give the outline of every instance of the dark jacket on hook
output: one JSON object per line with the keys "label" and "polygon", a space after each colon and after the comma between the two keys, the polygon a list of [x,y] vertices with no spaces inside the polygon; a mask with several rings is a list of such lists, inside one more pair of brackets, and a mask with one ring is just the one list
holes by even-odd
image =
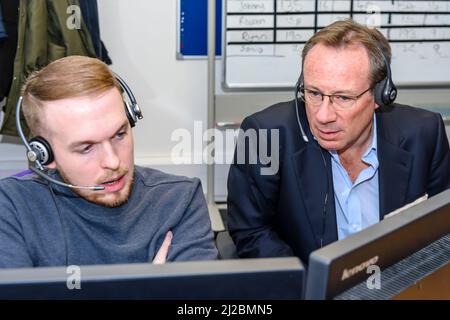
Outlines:
{"label": "dark jacket on hook", "polygon": [[[0,134],[11,135],[17,135],[15,120],[15,106],[19,96],[21,88],[27,76],[34,71],[38,70],[55,60],[66,56],[77,55],[96,57],[91,37],[85,24],[81,18],[80,29],[70,27],[74,20],[74,13],[68,10],[69,6],[74,5],[79,6],[79,0],[59,0],[55,1],[37,0],[20,0],[18,23],[18,37],[17,50],[15,55],[13,77],[5,111],[5,117]],[[25,133],[28,133],[28,129],[22,118]]]}

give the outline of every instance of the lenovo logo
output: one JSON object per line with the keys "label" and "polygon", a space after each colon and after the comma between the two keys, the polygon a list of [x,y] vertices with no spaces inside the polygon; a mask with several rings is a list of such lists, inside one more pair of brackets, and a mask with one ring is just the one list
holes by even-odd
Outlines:
{"label": "lenovo logo", "polygon": [[379,259],[379,256],[375,256],[375,257],[363,262],[360,264],[353,267],[349,269],[344,269],[342,274],[341,281],[345,280],[366,269],[370,266],[376,264]]}

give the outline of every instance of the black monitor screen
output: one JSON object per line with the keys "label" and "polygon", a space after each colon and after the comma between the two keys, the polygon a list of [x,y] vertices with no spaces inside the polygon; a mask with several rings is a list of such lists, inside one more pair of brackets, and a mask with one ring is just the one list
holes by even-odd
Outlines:
{"label": "black monitor screen", "polygon": [[100,265],[95,266],[38,268],[28,269],[13,269],[0,271],[0,299],[176,299],[301,299],[303,294],[304,280],[304,269],[300,261],[296,258],[269,258],[265,259],[253,259],[185,262],[168,263],[160,265],[146,264]]}
{"label": "black monitor screen", "polygon": [[305,296],[308,299],[377,299],[450,298],[450,189],[394,215],[360,232],[315,251],[310,255]]}

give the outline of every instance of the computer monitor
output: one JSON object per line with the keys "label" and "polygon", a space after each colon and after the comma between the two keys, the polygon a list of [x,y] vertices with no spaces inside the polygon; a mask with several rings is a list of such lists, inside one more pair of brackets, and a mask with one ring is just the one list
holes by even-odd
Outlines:
{"label": "computer monitor", "polygon": [[396,214],[360,232],[315,251],[310,254],[305,295],[305,299],[404,299],[450,299],[450,189]]}
{"label": "computer monitor", "polygon": [[159,299],[181,300],[204,299],[299,299],[303,298],[304,278],[304,269],[299,259],[295,258],[266,258],[262,259],[245,259],[167,263],[162,265],[144,264],[80,266],[80,289],[76,289],[74,279],[68,277],[75,273],[65,267],[59,267],[24,269],[13,269],[0,271],[0,299]]}

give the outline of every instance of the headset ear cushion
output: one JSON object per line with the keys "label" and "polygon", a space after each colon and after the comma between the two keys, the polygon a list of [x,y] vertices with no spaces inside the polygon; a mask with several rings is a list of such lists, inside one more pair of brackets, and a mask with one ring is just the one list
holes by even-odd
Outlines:
{"label": "headset ear cushion", "polygon": [[39,161],[41,165],[47,165],[53,162],[54,160],[54,155],[52,149],[50,145],[46,139],[40,136],[36,136],[30,140],[29,144],[32,150],[36,153],[37,159],[37,161]]}
{"label": "headset ear cushion", "polygon": [[375,101],[380,107],[384,107],[386,106],[386,102],[384,98],[384,92],[386,87],[387,79],[388,78],[385,78],[377,83],[376,84],[374,90],[374,95]]}
{"label": "headset ear cushion", "polygon": [[374,93],[375,101],[380,107],[386,107],[390,105],[395,101],[397,94],[397,90],[395,86],[390,80],[389,78],[386,78],[376,84],[374,89]]}
{"label": "headset ear cushion", "polygon": [[397,89],[391,79],[387,79],[386,90],[384,97],[385,102],[387,105],[391,105],[395,100],[397,96]]}

